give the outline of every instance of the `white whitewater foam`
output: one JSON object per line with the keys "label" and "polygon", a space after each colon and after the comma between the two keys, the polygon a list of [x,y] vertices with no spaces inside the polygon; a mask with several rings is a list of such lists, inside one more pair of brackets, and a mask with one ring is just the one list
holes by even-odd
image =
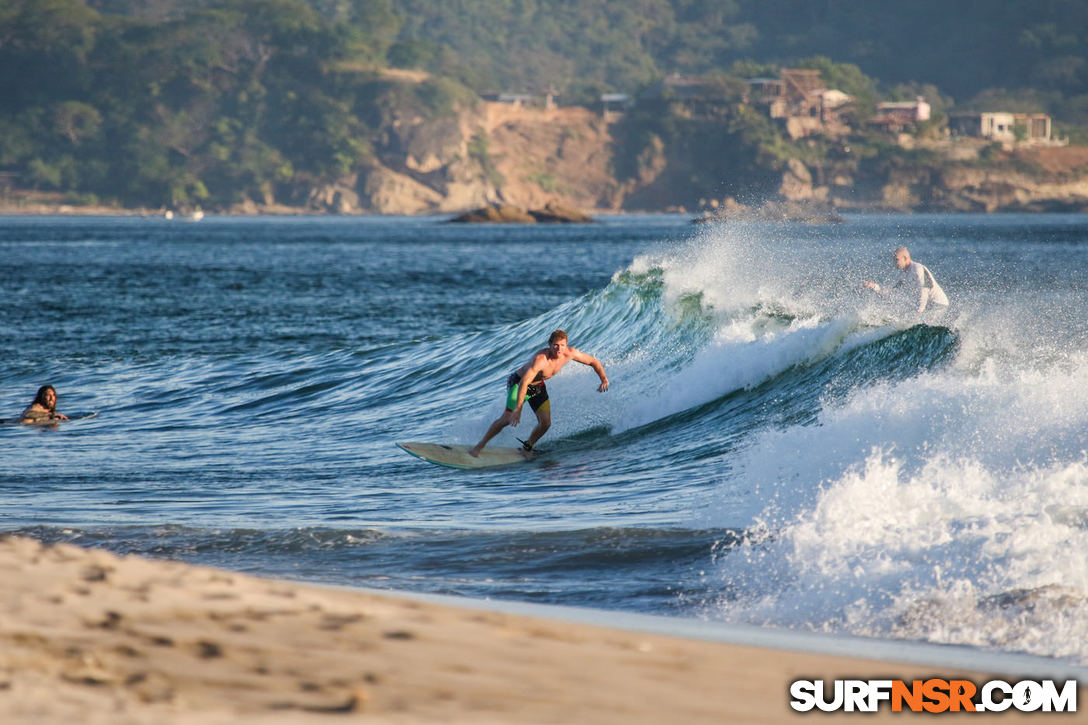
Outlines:
{"label": "white whitewater foam", "polygon": [[1088,360],[1074,354],[1058,365],[1036,370],[988,361],[969,374],[960,367],[858,391],[839,408],[824,408],[818,425],[764,432],[739,463],[742,479],[754,488],[752,529],[763,537],[721,557],[721,578],[726,590],[746,593],[724,603],[717,615],[729,621],[969,645],[1052,656],[1088,664],[1088,484],[1084,432],[1088,427]]}

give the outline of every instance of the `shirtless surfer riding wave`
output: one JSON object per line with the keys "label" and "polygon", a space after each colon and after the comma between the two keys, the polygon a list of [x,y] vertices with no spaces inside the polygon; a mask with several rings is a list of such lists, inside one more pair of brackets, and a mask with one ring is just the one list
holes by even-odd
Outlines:
{"label": "shirtless surfer riding wave", "polygon": [[476,458],[489,441],[507,426],[517,426],[520,422],[523,404],[528,401],[537,418],[537,425],[523,445],[525,451],[530,451],[551,425],[550,404],[545,382],[559,372],[571,360],[593,367],[600,379],[599,392],[608,391],[609,383],[602,364],[594,357],[569,346],[566,332],[558,328],[550,334],[547,348],[537,351],[529,361],[507,379],[506,408],[501,416],[493,422],[481,440],[468,453]]}

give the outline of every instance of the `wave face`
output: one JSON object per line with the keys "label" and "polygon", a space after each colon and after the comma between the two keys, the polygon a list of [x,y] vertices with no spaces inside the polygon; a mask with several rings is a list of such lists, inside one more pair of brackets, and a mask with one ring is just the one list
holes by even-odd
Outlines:
{"label": "wave face", "polygon": [[[137,219],[8,219],[0,223],[0,274],[6,298],[3,410],[15,415],[46,381],[59,388],[61,411],[99,414],[52,429],[0,425],[0,486],[5,502],[3,531],[308,580],[643,611],[790,628],[964,644],[1088,663],[1088,457],[1088,309],[1079,279],[1088,233],[1077,216],[858,217],[836,227],[762,224],[694,228],[676,216],[629,216],[573,227],[468,227],[424,219],[207,219],[196,226]],[[548,383],[554,419],[537,462],[511,468],[465,473],[429,466],[395,449],[395,439],[473,443],[502,408],[505,378],[558,327],[605,364],[613,388],[599,395],[592,370],[574,363]],[[917,317],[900,298],[862,294],[861,279],[891,279],[890,251],[902,243],[933,270],[953,301],[947,312]],[[492,445],[515,444],[508,429]]]}

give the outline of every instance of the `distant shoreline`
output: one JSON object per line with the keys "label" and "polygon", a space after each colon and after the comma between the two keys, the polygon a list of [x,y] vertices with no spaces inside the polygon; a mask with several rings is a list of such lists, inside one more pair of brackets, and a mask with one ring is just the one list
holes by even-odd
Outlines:
{"label": "distant shoreline", "polygon": [[[47,204],[43,203],[11,204],[0,201],[0,216],[122,216],[156,218],[166,216],[167,209],[134,208],[100,205]],[[204,213],[211,214],[233,216],[258,216],[281,215],[308,216],[329,216],[329,213],[297,207],[277,206],[254,213],[238,211],[213,211]],[[346,216],[360,216],[354,214]]]}
{"label": "distant shoreline", "polygon": [[[167,218],[167,209],[134,208],[100,205],[87,206],[50,203],[11,203],[0,200],[0,217],[54,216],[59,217],[109,217]],[[374,212],[334,212],[282,205],[272,205],[250,210],[205,210],[206,215],[246,218],[281,216],[342,218],[401,217],[456,217],[461,211],[432,211],[415,214],[394,214]],[[954,215],[967,214],[999,215],[1004,214],[1044,214],[1049,213],[1082,214],[1086,212],[1038,209],[1000,208],[991,211],[977,210],[951,210],[929,211],[880,205],[858,206],[833,209],[836,214],[866,215],[873,214],[909,216],[928,213]],[[711,210],[643,209],[634,210],[586,209],[589,216],[616,216],[646,214],[666,214],[687,215],[698,221],[758,221],[758,216],[725,216],[715,220]],[[174,210],[174,220],[185,221],[182,213]],[[500,224],[504,222],[474,222],[473,224]]]}

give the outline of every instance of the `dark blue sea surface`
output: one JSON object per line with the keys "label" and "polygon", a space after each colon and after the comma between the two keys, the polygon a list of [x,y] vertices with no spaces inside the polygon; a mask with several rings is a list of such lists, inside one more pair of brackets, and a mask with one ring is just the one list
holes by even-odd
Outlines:
{"label": "dark blue sea surface", "polygon": [[[0,425],[0,531],[308,581],[592,607],[815,631],[961,644],[1088,663],[1088,264],[1088,220],[1076,215],[854,216],[838,226],[768,223],[693,225],[681,215],[627,215],[584,225],[456,225],[439,218],[209,218],[197,223],[138,218],[0,217],[1,418],[16,417],[43,383],[56,385],[61,413],[98,415],[55,427]],[[600,395],[592,370],[573,362],[549,383],[554,421],[535,461],[499,469],[462,471],[429,465],[396,448],[395,440],[474,443],[503,408],[504,380],[558,327],[606,366],[612,389]],[[911,301],[864,291],[861,280],[894,281],[890,252],[901,244],[931,269],[953,301],[947,312],[913,313]],[[533,426],[528,410],[518,431],[504,431],[492,445],[512,445]]]}

